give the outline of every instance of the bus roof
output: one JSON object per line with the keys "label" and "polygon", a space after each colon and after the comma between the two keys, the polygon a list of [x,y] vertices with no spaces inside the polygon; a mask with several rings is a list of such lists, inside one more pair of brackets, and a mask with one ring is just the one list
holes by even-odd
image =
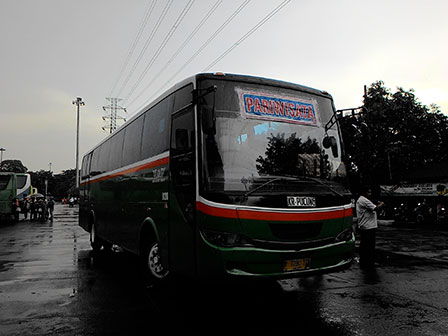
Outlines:
{"label": "bus roof", "polygon": [[[224,73],[220,72],[214,73],[199,73],[186,78],[174,85],[142,108],[121,126],[117,128],[116,132],[126,125],[129,124],[150,108],[158,103],[167,96],[189,83],[196,83],[197,80],[213,79],[233,81],[272,86],[281,87],[288,89],[296,90],[332,99],[331,95],[328,92],[319,90],[306,86],[280,80],[261,77],[248,75]],[[113,132],[89,150],[84,155],[88,154],[98,147],[113,135]]]}

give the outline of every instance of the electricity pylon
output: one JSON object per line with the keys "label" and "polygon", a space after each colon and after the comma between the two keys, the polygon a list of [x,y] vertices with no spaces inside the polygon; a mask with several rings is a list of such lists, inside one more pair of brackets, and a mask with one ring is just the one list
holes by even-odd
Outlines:
{"label": "electricity pylon", "polygon": [[126,119],[125,118],[120,116],[118,112],[123,110],[126,114],[126,108],[124,108],[118,105],[118,103],[123,99],[119,98],[106,98],[106,100],[110,102],[110,105],[106,106],[102,106],[104,111],[110,110],[110,114],[108,114],[102,117],[102,118],[105,122],[108,118],[110,121],[108,125],[102,127],[103,131],[109,129],[110,133],[113,133],[117,128],[117,120],[121,120],[126,121]]}

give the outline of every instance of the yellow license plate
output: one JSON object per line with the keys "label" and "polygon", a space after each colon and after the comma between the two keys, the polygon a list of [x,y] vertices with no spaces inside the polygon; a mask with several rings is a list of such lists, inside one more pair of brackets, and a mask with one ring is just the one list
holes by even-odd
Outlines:
{"label": "yellow license plate", "polygon": [[300,270],[304,270],[309,268],[311,260],[308,258],[303,258],[301,259],[297,259],[289,260],[285,261],[283,270],[286,272]]}

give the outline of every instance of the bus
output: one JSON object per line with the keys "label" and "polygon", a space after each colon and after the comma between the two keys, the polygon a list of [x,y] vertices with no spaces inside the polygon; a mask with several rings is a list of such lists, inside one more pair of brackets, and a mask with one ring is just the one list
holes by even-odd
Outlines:
{"label": "bus", "polygon": [[24,173],[4,172],[0,172],[0,217],[9,218],[13,215],[13,199],[21,199],[24,197],[31,195],[32,191],[31,182],[31,178],[30,174]]}
{"label": "bus", "polygon": [[353,261],[354,237],[352,229],[353,214],[343,157],[343,146],[332,97],[327,92],[288,82],[251,76],[220,73],[201,73],[193,76],[177,84],[133,117],[91,150],[84,155],[81,168],[79,225],[89,233],[93,251],[99,251],[114,244],[139,256],[144,273],[149,280],[160,281],[173,274],[197,278],[270,278],[275,279],[313,275],[342,270],[349,267]]}
{"label": "bus", "polygon": [[13,201],[17,196],[17,178],[14,173],[6,172],[0,172],[0,218],[10,218],[13,212]]}

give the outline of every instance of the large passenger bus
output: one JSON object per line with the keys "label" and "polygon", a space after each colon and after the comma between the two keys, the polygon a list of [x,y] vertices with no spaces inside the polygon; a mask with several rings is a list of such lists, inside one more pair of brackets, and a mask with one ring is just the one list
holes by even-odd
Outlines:
{"label": "large passenger bus", "polygon": [[216,73],[212,74],[198,74],[179,83],[157,99],[85,155],[82,162],[80,193],[80,226],[89,232],[93,251],[116,245],[139,256],[146,274],[155,280],[164,278],[170,273],[186,275],[196,278],[210,277],[285,278],[337,271],[349,267],[352,261],[354,245],[351,199],[347,186],[341,137],[332,97],[326,92],[283,81],[247,76]]}
{"label": "large passenger bus", "polygon": [[0,217],[5,218],[10,218],[13,214],[13,199],[22,199],[23,197],[31,195],[32,191],[30,174],[26,173],[0,172]]}

